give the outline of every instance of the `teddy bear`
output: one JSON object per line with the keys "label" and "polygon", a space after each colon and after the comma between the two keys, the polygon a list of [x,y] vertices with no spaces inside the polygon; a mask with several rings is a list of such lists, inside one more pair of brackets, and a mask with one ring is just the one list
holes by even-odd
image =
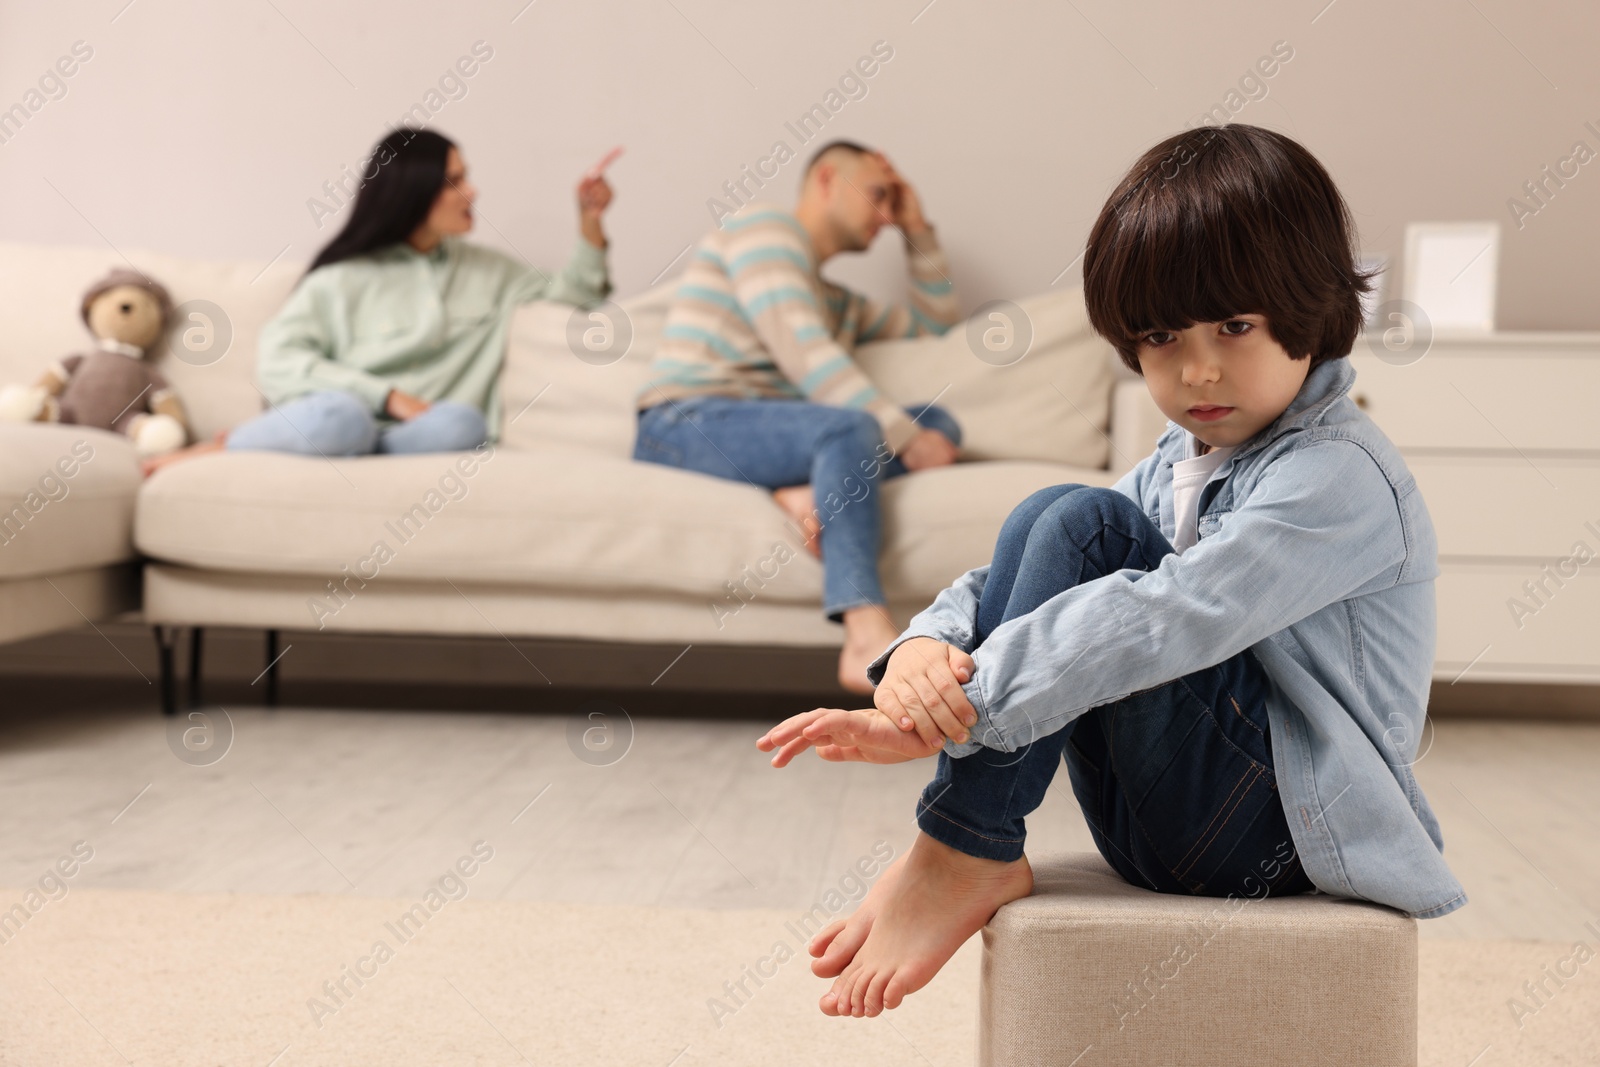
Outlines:
{"label": "teddy bear", "polygon": [[139,272],[120,268],[111,271],[87,290],[81,301],[81,317],[96,341],[95,350],[58,359],[32,386],[13,385],[0,389],[0,421],[71,423],[111,430],[128,436],[141,457],[152,457],[184,446],[190,433],[181,403],[163,377],[147,364],[145,356],[164,333],[173,306],[163,286]]}

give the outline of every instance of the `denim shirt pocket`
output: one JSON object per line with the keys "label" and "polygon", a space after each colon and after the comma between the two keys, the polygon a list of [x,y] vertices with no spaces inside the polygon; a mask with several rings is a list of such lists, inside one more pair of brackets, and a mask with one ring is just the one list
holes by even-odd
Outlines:
{"label": "denim shirt pocket", "polygon": [[1231,509],[1221,510],[1214,508],[1205,515],[1200,517],[1196,524],[1196,535],[1197,541],[1213,534],[1219,529],[1221,524],[1231,513]]}
{"label": "denim shirt pocket", "polygon": [[[1196,522],[1196,541],[1201,540],[1217,532],[1221,525],[1232,512],[1235,495],[1235,487],[1231,474],[1219,484],[1213,482],[1201,488],[1201,501],[1205,509]],[[1216,490],[1207,494],[1213,484]]]}

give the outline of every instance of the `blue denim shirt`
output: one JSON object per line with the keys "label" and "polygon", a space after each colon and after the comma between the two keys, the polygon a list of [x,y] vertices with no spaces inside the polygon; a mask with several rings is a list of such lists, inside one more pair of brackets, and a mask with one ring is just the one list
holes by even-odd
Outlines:
{"label": "blue denim shirt", "polygon": [[[1347,396],[1356,372],[1342,357],[1316,366],[1284,413],[1227,457],[1200,492],[1197,544],[1147,572],[1128,568],[1066,590],[1027,614],[1005,622],[974,650],[976,607],[990,566],[971,569],[941,593],[867,670],[870,681],[880,684],[890,652],[909,637],[930,636],[971,653],[977,669],[963,688],[979,718],[967,743],[945,745],[953,758],[987,747],[1008,752],[1065,727],[1083,712],[1218,663],[1248,648],[1269,677],[1267,707],[1279,794],[1305,871],[1322,892],[1380,902],[1422,919],[1447,914],[1466,903],[1465,893],[1443,859],[1440,827],[1412,772],[1424,721],[1435,652],[1436,535],[1416,484],[1395,446]],[[1172,464],[1184,458],[1187,430],[1170,422],[1153,452],[1112,487],[1138,503],[1169,540],[1174,536]]]}

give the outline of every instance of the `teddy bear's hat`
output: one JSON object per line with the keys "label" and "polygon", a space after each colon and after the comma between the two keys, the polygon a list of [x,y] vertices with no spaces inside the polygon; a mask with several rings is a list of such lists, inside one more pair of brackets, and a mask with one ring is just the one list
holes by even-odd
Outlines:
{"label": "teddy bear's hat", "polygon": [[140,287],[151,293],[160,303],[163,321],[170,317],[172,310],[171,299],[166,289],[145,274],[127,268],[117,268],[112,270],[88,289],[82,298],[81,315],[85,325],[89,324],[90,306],[97,297],[114,288],[129,285]]}

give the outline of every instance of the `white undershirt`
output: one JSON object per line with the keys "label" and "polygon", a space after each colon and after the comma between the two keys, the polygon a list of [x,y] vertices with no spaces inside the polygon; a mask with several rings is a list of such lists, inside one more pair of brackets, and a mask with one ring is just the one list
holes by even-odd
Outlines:
{"label": "white undershirt", "polygon": [[1186,458],[1173,464],[1173,502],[1175,517],[1175,535],[1172,543],[1176,552],[1180,554],[1196,543],[1200,491],[1215,471],[1237,447],[1214,448],[1202,455],[1198,454],[1200,443],[1191,432],[1187,437]]}

